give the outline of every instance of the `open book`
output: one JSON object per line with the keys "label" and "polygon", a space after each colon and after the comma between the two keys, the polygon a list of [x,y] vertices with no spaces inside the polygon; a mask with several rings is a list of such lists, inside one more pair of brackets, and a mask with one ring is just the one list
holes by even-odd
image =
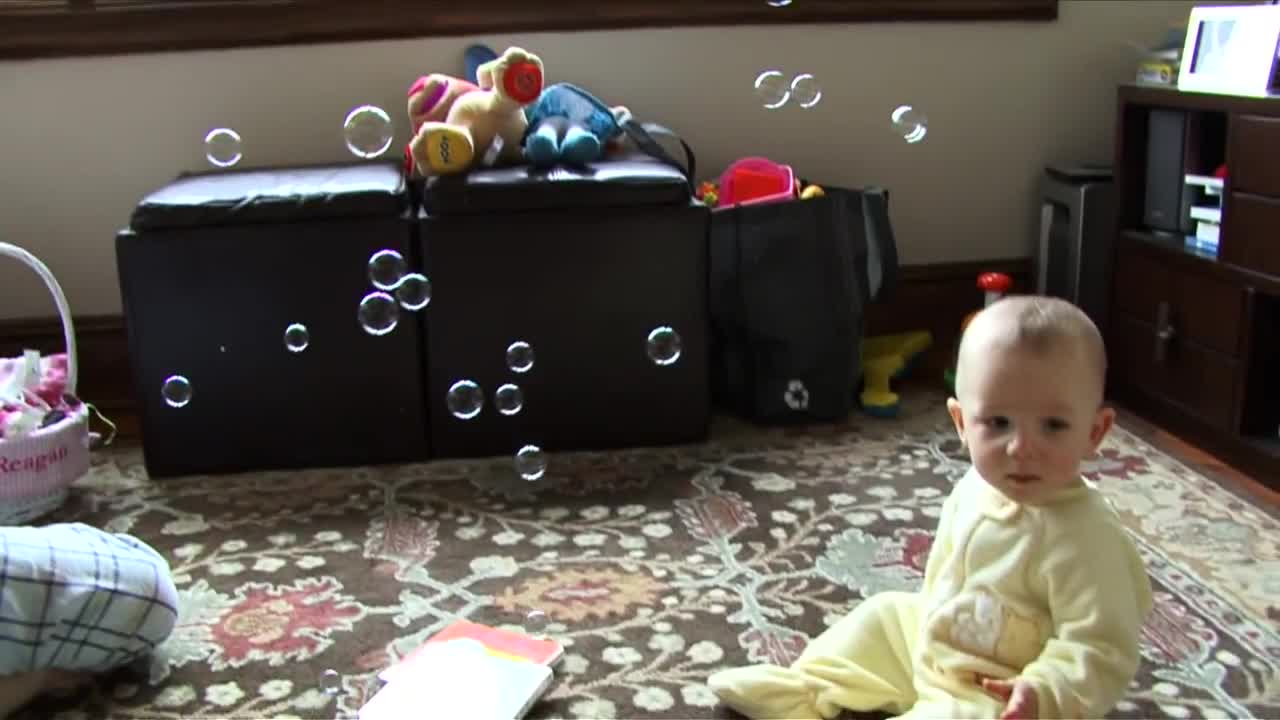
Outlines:
{"label": "open book", "polygon": [[520,720],[547,689],[553,678],[550,666],[563,655],[563,648],[557,642],[459,620],[438,633],[399,663],[383,671],[380,676],[387,684],[359,710],[359,720],[395,720],[414,718],[467,718],[477,720]]}

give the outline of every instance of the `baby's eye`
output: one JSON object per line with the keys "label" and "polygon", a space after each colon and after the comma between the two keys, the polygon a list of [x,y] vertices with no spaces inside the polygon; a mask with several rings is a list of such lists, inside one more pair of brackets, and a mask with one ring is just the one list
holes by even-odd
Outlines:
{"label": "baby's eye", "polygon": [[1066,420],[1059,418],[1050,418],[1045,421],[1045,428],[1051,432],[1060,432],[1068,429],[1070,425]]}
{"label": "baby's eye", "polygon": [[992,416],[994,417],[983,418],[981,422],[987,428],[997,431],[1007,430],[1011,424],[1010,420],[1004,416]]}

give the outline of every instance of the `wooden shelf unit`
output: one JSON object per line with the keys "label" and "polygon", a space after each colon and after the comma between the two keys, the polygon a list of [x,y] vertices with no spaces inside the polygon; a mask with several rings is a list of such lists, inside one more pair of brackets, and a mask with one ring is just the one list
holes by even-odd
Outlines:
{"label": "wooden shelf unit", "polygon": [[[1256,98],[1181,92],[1172,88],[1131,84],[1119,86],[1115,153],[1116,231],[1107,340],[1110,353],[1109,394],[1155,422],[1243,470],[1272,489],[1280,489],[1280,97]],[[1148,229],[1143,223],[1148,166],[1148,117],[1155,108],[1187,112],[1183,174],[1209,175],[1224,162],[1227,168],[1217,255],[1186,243],[1183,235]]]}

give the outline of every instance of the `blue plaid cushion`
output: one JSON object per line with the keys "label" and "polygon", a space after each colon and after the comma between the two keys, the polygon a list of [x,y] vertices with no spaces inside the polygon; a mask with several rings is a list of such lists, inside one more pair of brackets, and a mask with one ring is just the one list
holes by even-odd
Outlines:
{"label": "blue plaid cushion", "polygon": [[167,562],[153,549],[131,536],[108,533],[80,523],[31,527],[0,527],[0,676],[52,667],[73,670],[106,671],[148,654],[172,632],[177,620],[177,595]]}

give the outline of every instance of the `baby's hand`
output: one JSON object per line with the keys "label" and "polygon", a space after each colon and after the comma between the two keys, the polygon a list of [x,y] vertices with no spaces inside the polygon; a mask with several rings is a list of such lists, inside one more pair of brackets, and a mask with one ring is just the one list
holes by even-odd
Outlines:
{"label": "baby's hand", "polygon": [[1000,720],[1036,720],[1038,716],[1038,701],[1035,689],[1030,682],[1019,678],[1011,680],[1000,680],[983,677],[981,687],[1007,701],[1003,713],[999,716]]}

